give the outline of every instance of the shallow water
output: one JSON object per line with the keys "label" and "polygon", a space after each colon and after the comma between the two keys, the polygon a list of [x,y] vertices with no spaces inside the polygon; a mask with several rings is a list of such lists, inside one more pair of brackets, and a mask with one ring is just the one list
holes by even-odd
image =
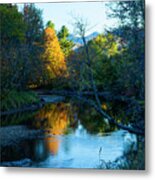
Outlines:
{"label": "shallow water", "polygon": [[[40,167],[73,168],[94,168],[99,166],[101,159],[105,159],[103,160],[107,162],[109,161],[113,161],[117,158],[121,156],[123,152],[123,135],[122,137],[123,132],[119,131],[114,133],[106,134],[106,136],[91,135],[86,132],[85,131],[84,135],[82,131],[77,133],[78,129],[78,126],[74,133],[62,136],[53,136],[48,138],[37,140],[35,146],[33,147],[35,152],[36,157],[37,158],[33,161],[32,166],[36,167]],[[46,152],[47,156],[44,158],[41,157],[45,155]],[[41,159],[42,160],[38,162],[34,162],[39,159]],[[84,128],[83,131],[85,130]]]}
{"label": "shallow water", "polygon": [[[31,118],[29,116],[29,121],[22,120],[24,121],[19,120],[20,124],[22,124],[31,129],[44,129],[44,135],[33,139],[25,139],[15,146],[18,148],[8,147],[2,151],[6,151],[3,161],[17,161],[29,158],[32,162],[27,166],[34,167],[42,167],[65,168],[98,168],[102,160],[106,161],[104,162],[115,161],[119,157],[123,155],[124,147],[124,131],[115,129],[115,128],[110,126],[106,121],[101,122],[101,120],[94,112],[90,111],[84,112],[79,110],[79,107],[73,106],[69,103],[59,103],[55,104],[48,104],[43,108],[34,114]],[[12,117],[7,117],[10,122],[14,122]],[[18,122],[16,117],[16,122]]]}

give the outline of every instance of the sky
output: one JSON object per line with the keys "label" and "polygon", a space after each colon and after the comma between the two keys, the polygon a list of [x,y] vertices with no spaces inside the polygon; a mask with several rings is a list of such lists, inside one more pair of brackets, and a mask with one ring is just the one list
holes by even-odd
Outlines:
{"label": "sky", "polygon": [[109,27],[113,27],[117,24],[116,20],[114,20],[107,18],[106,14],[106,10],[105,3],[103,2],[75,2],[73,3],[35,3],[35,6],[43,11],[43,17],[44,25],[50,20],[55,24],[55,28],[58,32],[59,31],[63,25],[67,26],[71,34],[75,34],[74,29],[73,23],[74,21],[73,17],[81,17],[85,19],[89,23],[90,29],[87,33],[87,34],[91,34],[93,32],[97,32],[101,33],[104,32],[104,29]]}

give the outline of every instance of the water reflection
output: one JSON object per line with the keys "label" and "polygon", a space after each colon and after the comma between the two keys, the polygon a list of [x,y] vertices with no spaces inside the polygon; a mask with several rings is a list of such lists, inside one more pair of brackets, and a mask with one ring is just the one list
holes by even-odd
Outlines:
{"label": "water reflection", "polygon": [[58,151],[59,147],[59,143],[60,143],[58,139],[59,138],[54,137],[50,137],[46,139],[46,145],[49,151],[52,155],[56,155]]}
{"label": "water reflection", "polygon": [[44,160],[48,157],[48,151],[49,151],[47,146],[46,145],[45,141],[42,139],[36,139],[38,140],[34,139],[36,140],[30,140],[29,142],[31,146],[31,151],[29,151],[29,155],[30,159],[31,159],[36,162],[40,162]]}
{"label": "water reflection", "polygon": [[70,122],[71,117],[70,108],[70,104],[60,103],[56,103],[58,104],[50,104],[46,105],[43,109],[41,109],[35,117],[35,120],[33,124],[33,127],[41,129],[41,128],[45,129],[45,136],[51,135],[45,139],[45,144],[50,154],[55,155],[58,153],[60,141],[57,137],[58,135],[62,135],[66,133]]}
{"label": "water reflection", "polygon": [[33,122],[33,127],[41,129],[46,129],[46,133],[52,134],[55,135],[60,135],[64,134],[64,133],[68,126],[70,121],[70,113],[69,108],[70,108],[69,104],[61,103],[57,103],[59,104],[50,104],[46,105],[43,109],[41,109],[35,117],[35,120]]}
{"label": "water reflection", "polygon": [[84,129],[84,128],[80,121],[78,121],[78,125],[75,131],[75,136],[78,137],[86,137],[87,133],[86,129]]}
{"label": "water reflection", "polygon": [[13,161],[28,158],[32,160],[31,166],[36,167],[51,167],[84,168],[93,168],[98,166],[99,160],[99,151],[102,146],[103,152],[102,157],[106,161],[113,161],[118,157],[122,155],[123,149],[123,139],[122,132],[118,133],[111,131],[115,131],[115,127],[112,126],[102,119],[93,109],[69,103],[57,103],[55,104],[48,104],[39,111],[34,114],[32,119],[25,125],[29,128],[36,129],[43,129],[44,133],[43,137],[31,139],[25,139],[21,141],[16,144],[16,148],[12,147],[13,148],[7,147],[2,149],[3,157],[2,161]]}

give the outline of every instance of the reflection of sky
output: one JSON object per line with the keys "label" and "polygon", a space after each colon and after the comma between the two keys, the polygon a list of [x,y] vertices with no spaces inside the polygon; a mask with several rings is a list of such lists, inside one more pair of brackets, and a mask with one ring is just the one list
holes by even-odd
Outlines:
{"label": "reflection of sky", "polygon": [[72,24],[73,20],[73,16],[78,16],[82,17],[87,20],[90,25],[90,27],[91,31],[87,33],[89,34],[96,31],[99,32],[103,32],[106,27],[112,27],[117,24],[116,21],[107,18],[106,13],[107,9],[106,11],[105,3],[103,2],[78,2],[74,3],[35,3],[36,7],[42,10],[43,10],[43,16],[44,24],[46,24],[48,20],[52,20],[55,24],[56,30],[58,30],[60,29],[62,25],[66,25],[69,29],[72,34],[73,32],[73,26]]}
{"label": "reflection of sky", "polygon": [[[50,150],[48,146],[48,151],[50,152],[47,157],[43,160],[37,163],[35,162],[31,165],[34,167],[39,167],[70,168],[97,168],[101,162],[101,160],[104,160],[105,162],[112,161],[121,156],[122,156],[123,150],[123,136],[124,131],[120,130],[112,133],[106,136],[103,136],[91,135],[87,132],[84,137],[83,134],[77,136],[76,133],[66,135],[62,136],[57,136],[53,137],[53,140],[49,138],[50,139],[46,140],[46,145],[49,145],[50,145]],[[55,153],[53,155],[53,148],[55,148],[55,143],[56,139],[59,143],[59,147]],[[102,146],[102,149],[100,154],[99,151]]]}
{"label": "reflection of sky", "polygon": [[104,160],[105,162],[112,161],[121,156],[122,156],[123,151],[124,135],[123,137],[124,132],[125,131],[121,130],[110,133],[105,134],[105,136],[92,135],[88,133],[86,129],[84,128],[82,124],[79,123],[77,129],[76,127],[75,131],[67,135],[62,135],[64,136],[59,135],[48,137],[41,141],[39,141],[39,144],[36,144],[35,151],[35,155],[36,159],[40,159],[40,162],[35,161],[32,165],[34,167],[44,167],[65,168],[97,168],[101,162],[101,160]]}
{"label": "reflection of sky", "polygon": [[[45,133],[47,137],[41,141],[41,139],[35,143],[34,152],[35,158],[32,164],[33,167],[50,167],[61,168],[59,167],[66,168],[97,168],[101,162],[102,158],[105,162],[112,161],[121,156],[123,152],[123,145],[124,139],[123,135],[124,131],[122,130],[110,133],[104,134],[106,136],[93,135],[86,130],[82,123],[82,120],[78,120],[76,128],[72,128],[69,123],[71,119],[69,118],[73,117],[71,114],[76,112],[71,111],[71,105],[63,103],[58,103],[56,104],[49,104],[40,110],[36,116],[36,120],[35,125],[38,128],[42,128],[46,130]],[[70,131],[67,131],[69,127]],[[102,149],[100,153],[99,152],[100,149]],[[68,132],[67,134],[64,132]]]}

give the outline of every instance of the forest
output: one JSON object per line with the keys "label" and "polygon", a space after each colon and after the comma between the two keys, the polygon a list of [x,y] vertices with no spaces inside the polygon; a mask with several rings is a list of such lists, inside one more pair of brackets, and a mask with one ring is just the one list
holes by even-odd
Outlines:
{"label": "forest", "polygon": [[75,34],[81,39],[81,43],[78,47],[70,37],[71,32],[64,24],[58,32],[55,28],[55,24],[50,19],[45,26],[42,15],[42,10],[38,9],[34,4],[24,4],[23,9],[19,11],[19,7],[15,4],[0,4],[0,17],[1,21],[0,30],[1,42],[0,40],[1,86],[1,115],[9,114],[17,110],[21,110],[28,107],[31,108],[35,107],[39,108],[38,104],[42,101],[37,92],[40,91],[44,92],[45,94],[63,96],[76,102],[83,102],[87,106],[94,109],[100,117],[106,119],[110,124],[115,125],[118,129],[122,129],[143,137],[145,133],[145,91],[144,87],[145,79],[145,37],[145,7],[143,1],[119,2],[105,4],[109,10],[108,17],[118,19],[119,23],[119,27],[107,29],[104,33],[98,33],[92,40],[87,40],[86,35],[89,29],[89,25],[83,17],[73,17],[73,25],[75,30]]}

